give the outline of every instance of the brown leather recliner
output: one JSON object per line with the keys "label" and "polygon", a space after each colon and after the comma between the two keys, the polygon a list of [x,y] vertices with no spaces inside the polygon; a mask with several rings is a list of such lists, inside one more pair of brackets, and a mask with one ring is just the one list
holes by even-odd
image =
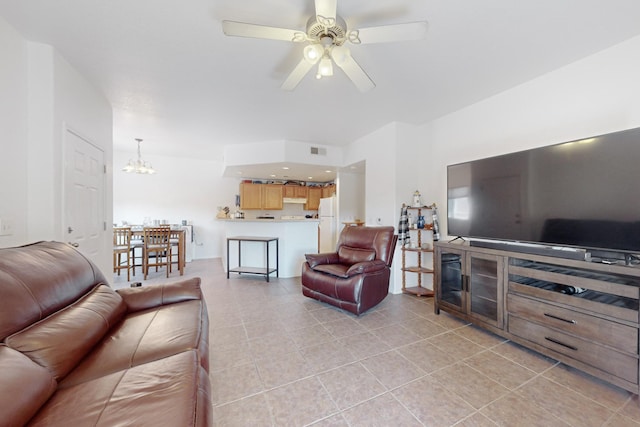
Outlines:
{"label": "brown leather recliner", "polygon": [[380,303],[388,294],[390,271],[397,239],[393,227],[363,227],[347,226],[342,231],[337,244],[337,252],[316,254],[307,254],[302,269],[302,290],[304,295],[336,306],[358,315]]}

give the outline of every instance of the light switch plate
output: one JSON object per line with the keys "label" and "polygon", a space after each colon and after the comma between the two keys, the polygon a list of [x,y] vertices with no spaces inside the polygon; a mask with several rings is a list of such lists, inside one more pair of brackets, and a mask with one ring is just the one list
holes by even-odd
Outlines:
{"label": "light switch plate", "polygon": [[1,218],[0,221],[0,236],[8,236],[13,234],[13,221],[9,219],[5,218]]}

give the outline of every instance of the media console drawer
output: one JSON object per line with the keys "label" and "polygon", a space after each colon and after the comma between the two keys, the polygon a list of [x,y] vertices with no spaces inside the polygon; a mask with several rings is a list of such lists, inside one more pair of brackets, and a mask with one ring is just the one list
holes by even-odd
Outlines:
{"label": "media console drawer", "polygon": [[638,384],[638,358],[631,355],[614,350],[558,331],[520,318],[510,314],[508,322],[509,333],[589,365],[634,384]]}
{"label": "media console drawer", "polygon": [[587,340],[613,347],[628,353],[634,354],[638,353],[638,328],[557,306],[517,295],[509,294],[507,298],[507,309],[509,313],[523,319],[535,322],[542,325],[554,328]]}

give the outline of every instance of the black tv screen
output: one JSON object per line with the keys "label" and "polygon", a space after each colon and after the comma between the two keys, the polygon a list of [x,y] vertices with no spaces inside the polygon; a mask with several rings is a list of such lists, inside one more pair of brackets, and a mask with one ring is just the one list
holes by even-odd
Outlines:
{"label": "black tv screen", "polygon": [[448,194],[447,222],[449,235],[474,238],[534,243],[546,245],[601,249],[636,253],[640,253],[640,128],[629,130],[518,152],[448,166],[447,180]]}

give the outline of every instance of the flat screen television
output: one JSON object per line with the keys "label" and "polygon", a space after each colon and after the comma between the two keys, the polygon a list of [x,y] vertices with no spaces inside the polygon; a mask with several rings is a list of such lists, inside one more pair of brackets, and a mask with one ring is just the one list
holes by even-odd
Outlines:
{"label": "flat screen television", "polygon": [[447,177],[448,200],[447,215],[448,234],[452,236],[513,242],[535,243],[550,246],[573,247],[636,254],[640,253],[640,128],[628,130],[448,166]]}

